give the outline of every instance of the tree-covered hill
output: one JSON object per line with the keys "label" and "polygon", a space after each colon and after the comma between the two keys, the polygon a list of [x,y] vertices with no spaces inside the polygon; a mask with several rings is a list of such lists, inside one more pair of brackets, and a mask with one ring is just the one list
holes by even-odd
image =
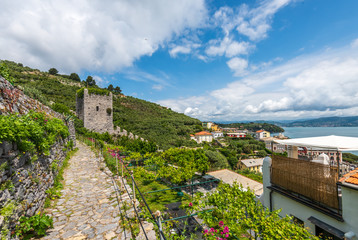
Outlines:
{"label": "tree-covered hill", "polygon": [[358,116],[352,116],[350,117],[329,117],[314,119],[309,120],[297,121],[291,123],[285,124],[281,124],[287,127],[357,127],[358,125]]}
{"label": "tree-covered hill", "polygon": [[[119,126],[124,129],[148,140],[152,140],[164,149],[174,146],[180,146],[185,145],[190,146],[196,144],[189,140],[189,135],[197,130],[201,128],[201,121],[173,111],[157,104],[132,97],[119,94],[113,90],[114,95],[113,102],[113,117],[115,126]],[[9,61],[2,61],[10,69],[10,74],[14,79],[15,86],[19,86],[26,94],[49,106],[55,103],[60,103],[65,105],[71,110],[75,112],[76,100],[76,91],[82,87],[86,86],[86,82],[80,80],[76,73],[72,73],[68,75],[61,75],[56,73],[55,68],[48,72],[42,72],[39,70],[28,67],[24,67],[21,63],[17,63]]]}
{"label": "tree-covered hill", "polygon": [[252,122],[248,123],[237,123],[221,124],[221,123],[218,125],[224,128],[233,128],[246,129],[252,131],[257,131],[261,129],[263,129],[267,131],[276,133],[283,132],[284,132],[284,129],[276,125],[268,123],[255,122]]}

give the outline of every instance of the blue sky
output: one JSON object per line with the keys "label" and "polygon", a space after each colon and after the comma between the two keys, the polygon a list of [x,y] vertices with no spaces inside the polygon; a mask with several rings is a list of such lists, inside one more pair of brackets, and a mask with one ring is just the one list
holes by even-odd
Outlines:
{"label": "blue sky", "polygon": [[43,70],[55,67],[63,73],[77,72],[84,79],[89,75],[93,75],[100,86],[105,87],[111,84],[120,86],[124,94],[155,102],[199,119],[216,121],[231,120],[272,120],[310,118],[330,116],[349,116],[358,115],[358,16],[358,0],[251,0],[243,1],[183,0],[179,1],[157,0],[86,1],[80,0],[75,3],[69,0],[40,2],[36,0],[23,1],[17,0],[2,0],[3,13],[0,17],[0,58],[16,61]]}

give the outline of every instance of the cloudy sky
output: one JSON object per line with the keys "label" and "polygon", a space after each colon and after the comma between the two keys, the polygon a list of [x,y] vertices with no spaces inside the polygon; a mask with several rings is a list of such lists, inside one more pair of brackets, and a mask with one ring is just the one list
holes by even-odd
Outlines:
{"label": "cloudy sky", "polygon": [[62,0],[26,0],[0,0],[1,5],[0,26],[0,58],[14,61],[46,71],[53,66],[66,75],[75,71],[84,79],[89,75],[94,76],[99,86],[106,87],[110,84],[121,87],[122,93],[158,103],[202,120],[273,120],[311,118],[326,116],[349,116],[358,115],[358,26],[358,0],[176,0],[80,0],[76,1]]}

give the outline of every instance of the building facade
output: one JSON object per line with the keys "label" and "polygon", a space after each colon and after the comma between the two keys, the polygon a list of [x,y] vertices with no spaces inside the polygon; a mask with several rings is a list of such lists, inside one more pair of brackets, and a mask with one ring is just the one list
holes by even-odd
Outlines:
{"label": "building facade", "polygon": [[248,170],[259,173],[262,173],[262,169],[263,161],[264,158],[259,158],[255,159],[248,159],[240,160],[238,164],[238,168],[241,170]]}
{"label": "building facade", "polygon": [[293,220],[309,230],[312,233],[325,239],[335,239],[358,240],[358,208],[356,202],[358,195],[358,169],[346,175],[342,178],[338,180],[338,171],[332,167],[297,159],[289,159],[285,160],[284,157],[272,156],[272,158],[266,157],[263,163],[263,174],[264,194],[260,199],[264,206],[271,210],[271,211],[281,209],[280,216],[284,217],[287,215],[293,217]]}
{"label": "building facade", "polygon": [[193,136],[192,140],[193,138],[197,143],[208,142],[212,142],[213,140],[213,136],[210,132],[204,131],[202,131],[197,133]]}
{"label": "building facade", "polygon": [[255,136],[257,140],[258,139],[266,138],[270,137],[270,132],[263,130],[259,130],[255,132]]}

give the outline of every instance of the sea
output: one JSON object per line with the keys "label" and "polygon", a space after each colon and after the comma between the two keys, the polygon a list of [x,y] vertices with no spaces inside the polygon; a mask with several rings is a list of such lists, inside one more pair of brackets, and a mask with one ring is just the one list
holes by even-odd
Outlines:
{"label": "sea", "polygon": [[[282,134],[290,138],[299,138],[312,137],[325,136],[332,135],[343,136],[354,137],[358,137],[358,127],[284,127],[282,128],[286,131]],[[353,154],[358,155],[358,151],[352,151]],[[275,134],[273,135],[277,135],[279,134]]]}

